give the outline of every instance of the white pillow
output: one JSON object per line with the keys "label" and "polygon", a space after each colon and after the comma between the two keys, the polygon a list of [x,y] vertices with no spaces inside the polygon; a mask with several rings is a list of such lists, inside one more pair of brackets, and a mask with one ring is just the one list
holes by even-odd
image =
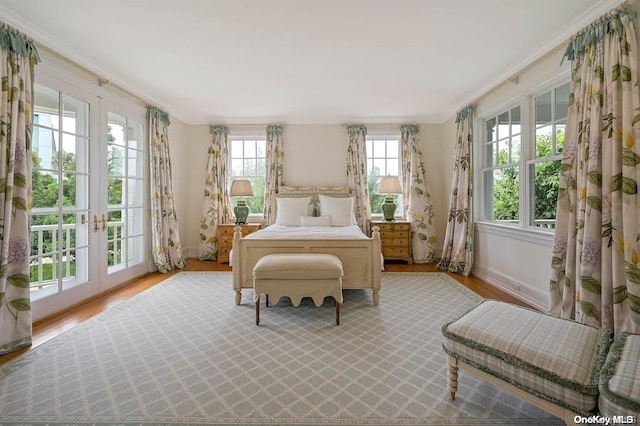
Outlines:
{"label": "white pillow", "polygon": [[317,217],[309,216],[300,216],[300,225],[304,227],[330,227],[330,216],[326,216],[321,216]]}
{"label": "white pillow", "polygon": [[347,226],[353,224],[353,207],[354,201],[352,197],[341,198],[324,196],[326,195],[319,194],[320,208],[321,215],[326,216],[330,216],[330,222],[331,226]]}
{"label": "white pillow", "polygon": [[300,198],[277,198],[276,224],[287,226],[300,226],[300,216],[305,216],[308,214],[309,204],[311,200],[311,197],[302,197]]}

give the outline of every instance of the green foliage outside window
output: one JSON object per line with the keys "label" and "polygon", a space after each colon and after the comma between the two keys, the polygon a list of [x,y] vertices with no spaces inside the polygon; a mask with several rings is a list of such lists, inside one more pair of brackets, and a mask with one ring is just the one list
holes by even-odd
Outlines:
{"label": "green foliage outside window", "polygon": [[[549,161],[535,163],[534,184],[534,220],[553,220],[556,216],[556,205],[558,193],[560,174],[560,160]],[[519,166],[494,170],[493,182],[494,220],[507,221],[519,220],[519,199],[520,195],[519,182]],[[552,134],[538,136],[536,142],[536,150],[539,158],[551,157],[553,155]],[[556,136],[556,147],[563,147],[565,135],[563,131],[557,131]],[[501,151],[499,160],[502,165],[507,162],[507,153]]]}

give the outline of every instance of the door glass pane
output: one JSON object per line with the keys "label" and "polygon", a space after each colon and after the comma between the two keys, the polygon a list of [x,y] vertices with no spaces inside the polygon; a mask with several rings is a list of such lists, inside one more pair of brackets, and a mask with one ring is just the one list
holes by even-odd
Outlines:
{"label": "door glass pane", "polygon": [[143,125],[132,120],[128,120],[127,123],[128,135],[127,146],[132,149],[141,150],[143,147],[143,136],[144,138],[143,129]]}
{"label": "door glass pane", "polygon": [[143,161],[142,152],[137,150],[132,149],[128,149],[127,152],[128,159],[127,164],[127,168],[126,166],[128,176],[137,177],[142,177]]}
{"label": "door glass pane", "polygon": [[88,136],[89,124],[89,104],[67,95],[63,95],[63,132],[83,136]]}
{"label": "door glass pane", "polygon": [[[112,273],[141,262],[144,258],[144,234],[143,230],[144,216],[144,154],[143,150],[144,126],[126,117],[113,113],[109,113],[109,133],[107,138],[109,143],[108,160],[108,171],[109,175],[108,188],[108,240],[107,255],[108,273]],[[242,144],[232,144],[235,149],[244,148]],[[253,148],[255,152],[255,142]]]}
{"label": "door glass pane", "polygon": [[143,200],[143,181],[140,179],[127,179],[127,206],[138,206],[142,204]]}
{"label": "door glass pane", "polygon": [[38,84],[34,84],[34,88],[35,92],[34,101],[35,106],[34,111],[34,125],[46,127],[54,129],[59,129],[59,92],[49,88],[42,86]]}
{"label": "door glass pane", "polygon": [[124,160],[125,150],[123,147],[115,145],[108,145],[108,157],[107,162],[108,172],[109,176],[124,176],[125,169]]}
{"label": "door glass pane", "polygon": [[109,178],[107,183],[108,187],[108,206],[118,206],[124,204],[124,178]]}
{"label": "door glass pane", "polygon": [[[71,287],[88,281],[88,260],[87,256],[89,216],[88,207],[88,184],[89,108],[88,103],[60,92],[35,84],[34,124],[33,133],[32,156],[33,164],[32,171],[33,205],[31,223],[31,263],[30,276],[34,299],[65,290]],[[83,245],[84,257],[78,258],[78,244]]]}
{"label": "door glass pane", "polygon": [[57,151],[59,146],[58,141],[59,132],[54,130],[34,126],[33,130],[32,147],[33,156],[32,157],[34,163],[31,167],[47,170],[57,170],[58,161],[57,160]]}

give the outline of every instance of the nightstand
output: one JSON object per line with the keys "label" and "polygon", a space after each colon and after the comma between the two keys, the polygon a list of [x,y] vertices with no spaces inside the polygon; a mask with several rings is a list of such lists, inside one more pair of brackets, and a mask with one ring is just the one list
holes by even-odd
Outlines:
{"label": "nightstand", "polygon": [[222,224],[218,225],[217,233],[218,251],[218,263],[229,263],[229,256],[232,248],[234,232],[234,228],[237,226],[241,226],[242,230],[242,235],[243,237],[262,228],[260,224],[247,224],[237,225],[233,222],[228,224]]}
{"label": "nightstand", "polygon": [[398,259],[406,261],[412,265],[411,245],[411,237],[410,222],[406,221],[376,221],[374,220],[370,222],[371,226],[378,226],[380,229],[380,233],[382,253],[385,259]]}

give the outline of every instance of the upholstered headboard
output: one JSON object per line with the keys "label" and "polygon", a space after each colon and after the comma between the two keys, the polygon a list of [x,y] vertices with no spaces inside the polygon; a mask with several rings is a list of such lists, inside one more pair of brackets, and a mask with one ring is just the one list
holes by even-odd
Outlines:
{"label": "upholstered headboard", "polygon": [[318,216],[319,210],[319,202],[318,195],[320,194],[335,197],[345,198],[351,196],[351,191],[349,187],[343,186],[281,186],[277,195],[277,197],[289,198],[302,197],[311,197],[310,215]]}

